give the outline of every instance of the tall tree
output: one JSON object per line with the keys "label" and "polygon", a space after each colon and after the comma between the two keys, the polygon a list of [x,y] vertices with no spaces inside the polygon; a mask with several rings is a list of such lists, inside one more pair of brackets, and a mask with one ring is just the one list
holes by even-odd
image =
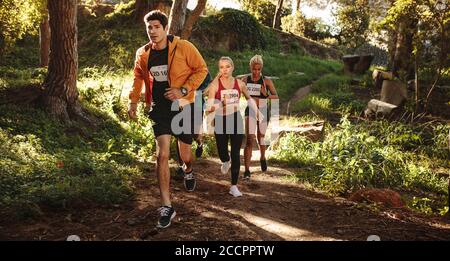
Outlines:
{"label": "tall tree", "polygon": [[39,26],[39,33],[40,53],[40,67],[47,67],[49,62],[50,46],[51,34],[49,21],[48,16],[47,14],[46,16],[44,16]]}
{"label": "tall tree", "polygon": [[78,92],[76,82],[78,63],[77,40],[77,0],[48,0],[48,6],[51,32],[50,56],[48,73],[44,82],[44,91],[43,102],[46,109],[51,116],[64,122],[70,122],[71,118],[82,115],[82,111],[78,99]]}
{"label": "tall tree", "polygon": [[181,35],[185,22],[187,9],[188,0],[174,0],[172,6],[169,18],[169,33],[173,35]]}
{"label": "tall tree", "polygon": [[413,40],[417,26],[418,21],[416,19],[408,17],[403,17],[399,22],[397,26],[396,35],[396,40],[392,58],[391,63],[391,70],[394,75],[398,77],[403,73],[402,78],[406,80],[414,79],[414,73],[413,50]]}
{"label": "tall tree", "polygon": [[142,22],[144,17],[149,11],[153,10],[158,9],[166,13],[167,14],[169,14],[170,10],[170,5],[171,1],[169,0],[136,0],[135,9],[135,17],[137,22],[140,23]]}
{"label": "tall tree", "polygon": [[278,2],[277,4],[272,27],[276,29],[281,29],[281,16],[283,5],[284,0],[278,0]]}
{"label": "tall tree", "polygon": [[48,12],[47,5],[47,0],[40,0],[35,2],[36,5],[38,10],[41,15],[41,17],[39,25],[39,33],[40,55],[40,62],[39,66],[42,67],[47,67],[49,62],[50,44],[50,29]]}
{"label": "tall tree", "polygon": [[137,23],[141,23],[146,13],[151,10],[152,6],[154,1],[146,0],[136,0],[135,7],[135,15],[136,21]]}
{"label": "tall tree", "polygon": [[340,5],[337,12],[337,22],[340,29],[338,39],[341,45],[343,45],[353,51],[360,46],[366,42],[369,33],[370,15],[369,0],[340,0]]}
{"label": "tall tree", "polygon": [[40,46],[39,66],[43,67],[47,67],[50,53],[50,24],[47,17],[45,17],[39,25],[39,48]]}
{"label": "tall tree", "polygon": [[190,13],[189,17],[187,18],[182,31],[181,36],[182,39],[188,39],[190,36],[192,32],[193,26],[198,19],[201,14],[204,10],[206,6],[207,0],[198,0],[197,5],[194,10]]}

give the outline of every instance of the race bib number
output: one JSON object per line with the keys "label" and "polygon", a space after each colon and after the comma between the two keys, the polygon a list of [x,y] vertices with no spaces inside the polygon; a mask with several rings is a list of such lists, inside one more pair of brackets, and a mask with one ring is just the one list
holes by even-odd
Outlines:
{"label": "race bib number", "polygon": [[167,76],[168,72],[167,70],[168,66],[166,65],[161,65],[159,66],[154,66],[150,68],[150,71],[154,78],[157,82],[163,82],[167,81]]}
{"label": "race bib number", "polygon": [[261,84],[247,83],[247,88],[250,96],[259,96],[260,94],[261,88]]}
{"label": "race bib number", "polygon": [[229,89],[231,90],[222,90],[221,93],[221,102],[222,102],[227,105],[232,104],[239,104],[239,94],[238,90],[234,89]]}

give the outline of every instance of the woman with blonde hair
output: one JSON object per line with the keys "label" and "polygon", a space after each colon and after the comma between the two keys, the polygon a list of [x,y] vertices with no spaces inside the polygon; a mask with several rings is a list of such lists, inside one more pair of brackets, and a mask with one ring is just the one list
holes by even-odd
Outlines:
{"label": "woman with blonde hair", "polygon": [[244,163],[245,167],[244,178],[249,179],[251,174],[249,168],[252,155],[253,140],[257,137],[260,153],[260,161],[261,171],[267,171],[267,163],[265,155],[266,147],[264,143],[264,137],[269,123],[270,113],[270,108],[269,104],[271,99],[279,99],[274,85],[271,79],[264,77],[262,73],[263,65],[263,60],[261,55],[256,55],[251,58],[249,63],[251,74],[242,79],[245,84],[250,95],[255,101],[258,108],[258,113],[262,113],[263,117],[262,120],[256,121],[254,115],[257,113],[247,106],[245,113],[246,123],[246,145],[244,151]]}
{"label": "woman with blonde hair", "polygon": [[[209,86],[208,95],[208,99],[207,114],[215,111],[214,124],[214,131],[219,157],[222,163],[221,172],[226,175],[231,166],[231,187],[229,193],[235,197],[243,196],[237,187],[240,168],[240,150],[245,133],[243,119],[240,112],[239,102],[242,93],[248,101],[249,106],[256,109],[256,105],[254,101],[250,96],[247,90],[245,83],[240,80],[233,77],[234,63],[230,57],[221,57],[218,63],[219,69],[219,73]],[[231,142],[231,157],[228,150],[228,143]]]}

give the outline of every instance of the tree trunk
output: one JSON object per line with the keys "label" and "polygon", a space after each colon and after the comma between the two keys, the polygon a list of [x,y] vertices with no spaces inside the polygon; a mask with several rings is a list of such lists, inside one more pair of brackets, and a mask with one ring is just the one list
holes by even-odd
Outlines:
{"label": "tree trunk", "polygon": [[187,7],[188,0],[174,0],[172,6],[169,18],[169,34],[180,36],[185,23]]}
{"label": "tree trunk", "polygon": [[207,0],[198,0],[197,6],[195,8],[191,13],[187,19],[185,23],[181,34],[181,38],[184,39],[189,39],[190,36],[192,32],[193,26],[205,8]]}
{"label": "tree trunk", "polygon": [[391,73],[393,70],[393,63],[396,50],[397,36],[397,32],[393,30],[389,30],[388,35],[388,39],[387,46],[389,59],[388,64],[388,69]]}
{"label": "tree trunk", "polygon": [[281,29],[281,14],[284,0],[278,0],[278,2],[275,13],[273,23],[273,28],[277,29]]}
{"label": "tree trunk", "polygon": [[47,67],[49,63],[50,43],[50,27],[48,17],[45,17],[41,23],[40,22],[39,30],[40,50],[40,67]]}
{"label": "tree trunk", "polygon": [[292,15],[296,15],[298,11],[299,13],[300,9],[301,0],[292,0]]}
{"label": "tree trunk", "polygon": [[145,15],[150,11],[159,9],[160,10],[168,15],[169,15],[170,11],[170,8],[169,1],[165,0],[136,0],[135,9],[135,16],[137,24],[142,22]]}
{"label": "tree trunk", "polygon": [[135,16],[137,24],[142,22],[144,17],[151,9],[150,5],[154,2],[150,0],[136,0],[135,9]]}
{"label": "tree trunk", "polygon": [[44,96],[43,98],[44,106],[51,116],[64,122],[70,122],[71,115],[79,113],[81,110],[78,100],[78,93],[76,85],[77,70],[78,64],[77,41],[77,7],[77,0],[48,0],[48,6],[50,21],[51,35],[50,56],[48,73],[44,83]]}
{"label": "tree trunk", "polygon": [[412,46],[414,34],[416,30],[417,25],[417,21],[404,17],[406,18],[402,19],[398,25],[397,36],[394,55],[392,65],[392,71],[395,76],[402,78],[404,78],[405,81],[414,79],[414,65],[412,53],[414,47]]}

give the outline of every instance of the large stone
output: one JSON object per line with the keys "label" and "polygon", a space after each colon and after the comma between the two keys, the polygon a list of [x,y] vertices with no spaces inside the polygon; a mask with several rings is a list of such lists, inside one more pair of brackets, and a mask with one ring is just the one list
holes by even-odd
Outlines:
{"label": "large stone", "polygon": [[372,77],[375,82],[375,88],[377,89],[381,89],[383,81],[386,80],[391,80],[393,79],[393,75],[391,72],[387,72],[376,69],[376,70],[373,71],[372,76]]}
{"label": "large stone", "polygon": [[406,205],[402,199],[400,194],[392,190],[386,189],[362,189],[352,194],[348,199],[355,202],[360,202],[377,203],[381,204],[386,207],[395,208],[401,208]]}
{"label": "large stone", "polygon": [[324,125],[324,121],[316,121],[312,122],[308,122],[300,124],[296,126],[290,127],[280,127],[273,130],[271,137],[274,142],[272,142],[271,147],[274,148],[279,144],[280,139],[288,133],[293,133],[304,136],[314,142],[319,141],[323,138]]}
{"label": "large stone", "polygon": [[367,54],[369,55],[362,55],[359,57],[359,61],[355,64],[354,68],[354,72],[357,74],[364,74],[370,67],[371,63],[374,58],[375,57],[371,54]]}
{"label": "large stone", "polygon": [[366,117],[370,117],[374,115],[382,115],[384,116],[389,114],[398,106],[391,104],[387,103],[379,100],[373,99],[371,100],[370,100],[364,113]]}
{"label": "large stone", "polygon": [[357,55],[344,55],[342,58],[344,65],[344,72],[347,73],[352,73],[354,72],[354,68],[356,64],[357,64],[359,60],[359,56]]}
{"label": "large stone", "polygon": [[344,55],[342,58],[344,65],[344,71],[345,73],[349,73],[362,74],[368,70],[374,57],[372,54],[367,54],[365,55]]}
{"label": "large stone", "polygon": [[384,80],[391,80],[393,79],[393,75],[392,72],[388,72],[376,69],[375,69],[372,74],[372,77],[375,81],[378,78],[380,78]]}
{"label": "large stone", "polygon": [[407,98],[407,91],[406,84],[397,80],[384,80],[382,85],[381,94],[381,101],[392,104],[398,106],[400,106]]}

